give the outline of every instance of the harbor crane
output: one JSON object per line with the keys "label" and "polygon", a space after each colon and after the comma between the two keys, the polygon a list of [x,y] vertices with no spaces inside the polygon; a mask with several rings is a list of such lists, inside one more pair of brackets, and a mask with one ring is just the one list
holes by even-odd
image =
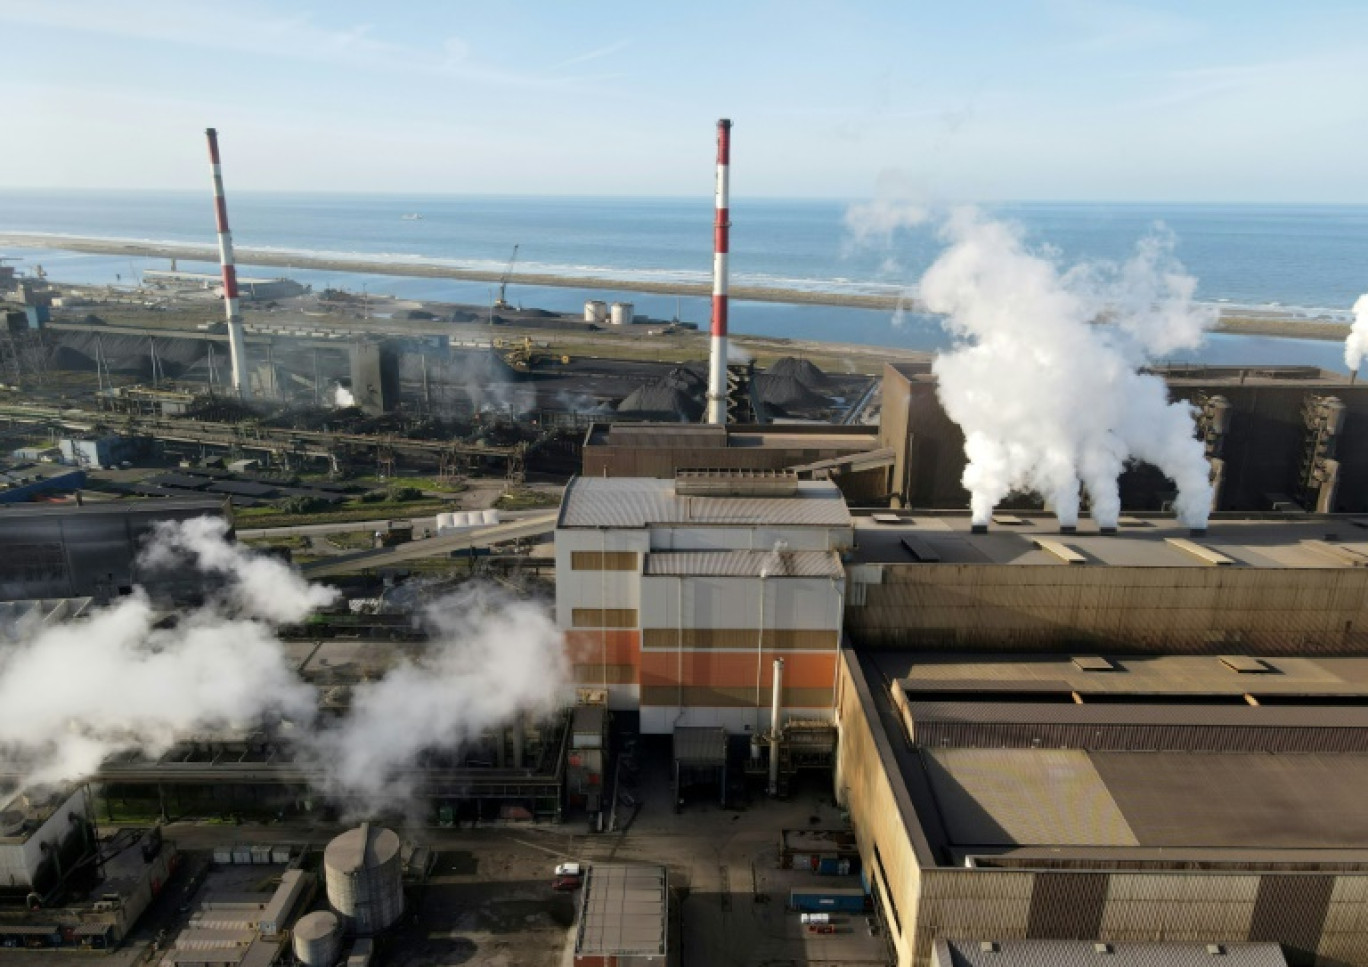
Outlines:
{"label": "harbor crane", "polygon": [[506,288],[512,273],[518,254],[519,244],[515,244],[508,264],[500,280],[498,296],[494,303],[494,308],[498,310],[510,310],[515,308],[506,301]]}

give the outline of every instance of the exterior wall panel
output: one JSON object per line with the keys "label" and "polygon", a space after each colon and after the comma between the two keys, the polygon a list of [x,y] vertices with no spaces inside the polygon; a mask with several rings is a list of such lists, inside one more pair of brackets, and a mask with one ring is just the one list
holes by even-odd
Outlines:
{"label": "exterior wall panel", "polygon": [[880,569],[881,583],[867,584],[851,598],[865,603],[847,608],[847,629],[862,645],[896,647],[954,647],[968,650],[1037,651],[1071,641],[1079,646],[1116,647],[1139,653],[1224,654],[1236,645],[1243,654],[1285,654],[1290,647],[1309,657],[1368,653],[1368,568],[1265,568],[1139,567],[1071,568],[1046,565],[946,565],[888,565]]}

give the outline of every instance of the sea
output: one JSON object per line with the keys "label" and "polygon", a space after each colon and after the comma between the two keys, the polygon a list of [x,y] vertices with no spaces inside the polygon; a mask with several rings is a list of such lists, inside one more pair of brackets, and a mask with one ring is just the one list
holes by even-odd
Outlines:
{"label": "sea", "polygon": [[[707,329],[709,300],[633,292],[633,282],[709,282],[712,258],[712,198],[502,197],[233,192],[228,203],[236,245],[318,257],[335,256],[502,271],[518,245],[516,271],[565,278],[568,287],[509,285],[508,300],[527,307],[578,312],[587,298],[632,301],[640,314],[698,322]],[[1214,305],[1349,322],[1351,305],[1368,287],[1368,205],[1113,204],[1040,202],[980,206],[991,216],[1019,223],[1030,246],[1067,265],[1084,260],[1121,260],[1155,230],[1173,233],[1178,260],[1198,279],[1197,298]],[[740,199],[732,203],[732,283],[836,293],[899,293],[911,287],[944,247],[933,221],[898,230],[887,238],[858,240],[846,225],[847,201]],[[141,192],[0,190],[0,233],[49,234],[150,242],[214,244],[214,220],[209,192]],[[927,350],[944,349],[949,340],[935,317],[851,308],[737,301],[732,307],[732,332]],[[257,268],[243,261],[240,275],[290,276],[308,284],[408,298],[488,305],[494,290],[489,283],[292,268]],[[1341,345],[1321,340],[1212,334],[1203,346],[1174,360],[1247,364],[1298,363],[1343,369]],[[82,283],[130,285],[148,268],[167,268],[166,259],[92,255],[60,250],[0,248],[25,271],[42,264],[51,279]],[[573,280],[592,276],[622,280],[621,291],[575,288]],[[217,265],[181,261],[182,270],[215,272]]]}

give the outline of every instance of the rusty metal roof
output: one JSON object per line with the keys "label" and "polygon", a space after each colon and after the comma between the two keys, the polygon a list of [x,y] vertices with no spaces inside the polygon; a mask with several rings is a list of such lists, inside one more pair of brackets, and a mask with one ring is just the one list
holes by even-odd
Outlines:
{"label": "rusty metal roof", "polygon": [[594,864],[590,868],[582,889],[580,915],[576,933],[574,952],[576,957],[587,956],[645,958],[664,958],[667,948],[668,914],[667,875],[665,867],[645,864]]}

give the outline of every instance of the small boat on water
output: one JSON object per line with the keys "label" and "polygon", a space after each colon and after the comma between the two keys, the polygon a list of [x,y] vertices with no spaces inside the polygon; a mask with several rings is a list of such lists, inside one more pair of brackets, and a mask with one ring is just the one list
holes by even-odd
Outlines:
{"label": "small boat on water", "polygon": [[424,217],[419,213],[406,213],[401,216],[402,220],[420,220]]}

